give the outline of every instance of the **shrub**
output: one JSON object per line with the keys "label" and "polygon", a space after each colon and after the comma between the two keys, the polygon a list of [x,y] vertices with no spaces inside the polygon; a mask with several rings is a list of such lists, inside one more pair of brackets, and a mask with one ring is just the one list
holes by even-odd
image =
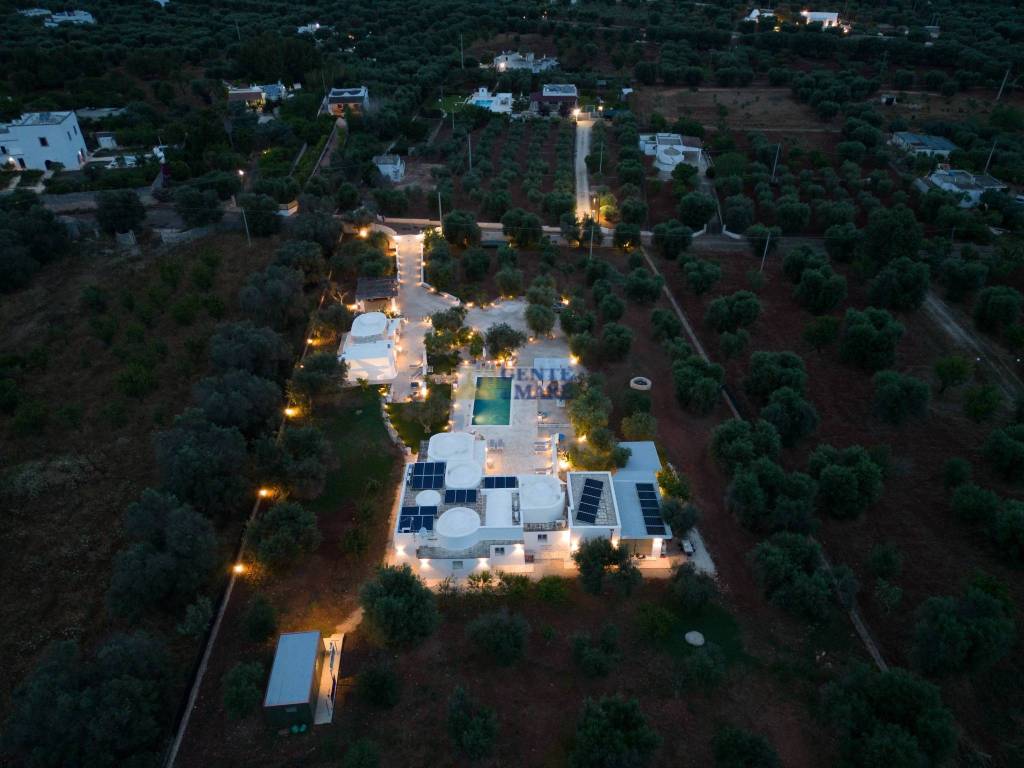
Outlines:
{"label": "shrub", "polygon": [[951,499],[951,507],[955,515],[964,522],[991,524],[994,520],[1000,505],[1000,500],[998,495],[992,491],[970,483],[965,482],[956,488]]}
{"label": "shrub", "polygon": [[674,312],[667,309],[657,308],[652,311],[650,318],[650,323],[653,333],[654,340],[661,341],[680,336],[682,332],[682,324]]}
{"label": "shrub", "polygon": [[633,270],[626,278],[624,289],[625,294],[630,300],[640,304],[650,304],[657,300],[664,284],[664,279],[659,275],[655,275],[642,267]]}
{"label": "shrub", "polygon": [[748,331],[741,329],[734,333],[728,332],[723,332],[719,338],[719,346],[723,356],[727,359],[731,359],[740,355],[748,347],[750,336]]}
{"label": "shrub", "polygon": [[306,285],[315,285],[324,277],[326,264],[321,246],[316,242],[300,240],[291,240],[284,243],[275,251],[274,264],[301,272],[304,276]]}
{"label": "shrub", "polygon": [[774,426],[762,420],[751,422],[740,419],[732,419],[717,426],[712,434],[711,447],[712,456],[727,474],[731,474],[737,469],[761,457],[773,458],[778,455],[781,445],[779,436]]}
{"label": "shrub", "polygon": [[880,271],[868,287],[871,303],[880,307],[889,307],[900,310],[915,310],[923,303],[929,286],[930,274],[928,265],[904,256],[891,262]]}
{"label": "shrub", "polygon": [[146,488],[137,502],[129,506],[124,516],[123,527],[131,543],[116,556],[107,601],[109,609],[117,616],[136,621],[146,610],[156,607],[177,608],[191,601],[210,574],[216,561],[217,543],[213,528],[209,521],[172,495]]}
{"label": "shrub", "polygon": [[843,756],[850,765],[859,768],[871,768],[882,765],[941,765],[952,754],[956,739],[952,714],[943,706],[939,689],[903,669],[894,668],[881,672],[859,663],[838,681],[827,685],[824,692],[822,706],[825,717],[838,731]]}
{"label": "shrub", "polygon": [[873,379],[875,389],[873,406],[876,414],[890,424],[899,425],[911,417],[920,417],[926,415],[930,392],[927,383],[913,377],[889,370],[876,373]]}
{"label": "shrub", "polygon": [[301,366],[292,376],[292,384],[296,392],[308,397],[312,397],[329,391],[340,386],[346,375],[347,363],[340,361],[335,353],[331,351],[313,352],[306,357]]}
{"label": "shrub", "polygon": [[829,312],[839,305],[847,296],[847,286],[845,277],[834,273],[830,266],[823,266],[817,269],[805,269],[802,273],[793,295],[798,304],[813,314],[819,315]]}
{"label": "shrub", "polygon": [[230,719],[241,719],[253,713],[259,705],[263,697],[263,682],[264,670],[263,665],[258,662],[245,663],[240,661],[223,677],[222,682],[224,707]]}
{"label": "shrub", "polygon": [[720,333],[726,331],[734,332],[739,328],[748,326],[756,320],[760,313],[760,304],[756,296],[750,291],[740,290],[728,296],[723,296],[716,299],[709,305],[705,315],[705,321],[711,328]]}
{"label": "shrub", "polygon": [[603,355],[606,359],[615,361],[624,359],[628,355],[633,339],[633,332],[629,327],[616,323],[605,323],[600,340],[600,347]]}
{"label": "shrub", "polygon": [[524,656],[526,640],[529,627],[525,619],[517,614],[511,614],[506,611],[497,611],[479,616],[466,626],[466,638],[475,649],[482,651],[492,663],[502,666],[512,665]]}
{"label": "shrub", "polygon": [[788,251],[783,259],[783,273],[791,282],[798,283],[805,271],[819,269],[828,265],[828,257],[809,246],[798,246]]}
{"label": "shrub", "polygon": [[951,354],[939,358],[934,362],[933,370],[940,383],[939,394],[944,393],[947,388],[965,383],[970,378],[973,368],[972,364],[965,356],[958,354]]}
{"label": "shrub", "polygon": [[395,646],[407,646],[430,636],[439,622],[434,595],[412,571],[408,566],[398,567],[380,567],[374,579],[363,586],[360,592],[360,601],[368,621],[387,644]]}
{"label": "shrub", "polygon": [[886,542],[875,545],[870,551],[868,559],[868,569],[873,576],[880,579],[891,579],[901,575],[904,557],[902,551],[894,544]]}
{"label": "shrub", "polygon": [[238,370],[216,376],[207,377],[193,386],[193,399],[211,423],[224,427],[235,427],[244,433],[252,435],[266,428],[272,419],[279,411],[282,396],[280,388],[273,382],[244,371]]}
{"label": "shrub", "polygon": [[497,733],[497,719],[493,710],[483,707],[474,702],[463,688],[457,686],[448,702],[448,726],[449,734],[457,750],[473,761],[486,756],[491,752]]}
{"label": "shrub", "polygon": [[610,672],[619,658],[617,639],[618,632],[613,625],[606,625],[595,642],[588,633],[581,633],[574,636],[572,642],[573,660],[585,676],[592,678],[601,677],[606,677]]}
{"label": "shrub", "polygon": [[684,268],[688,285],[698,297],[709,291],[721,277],[721,269],[718,264],[710,261],[696,259],[687,263]]}
{"label": "shrub", "polygon": [[670,591],[680,609],[687,613],[697,613],[717,597],[717,588],[713,579],[705,574],[697,572],[692,563],[688,562],[677,567],[673,572],[669,585]]}
{"label": "shrub", "polygon": [[790,532],[780,532],[758,545],[751,555],[756,577],[769,600],[785,610],[813,621],[819,621],[825,618],[829,611],[831,589],[828,578],[822,569],[820,546],[815,541],[804,535]]}
{"label": "shrub", "polygon": [[357,696],[363,701],[376,708],[387,709],[393,708],[398,702],[400,697],[399,680],[393,669],[389,665],[382,663],[376,663],[369,666],[358,675],[356,686]]}
{"label": "shrub", "polygon": [[983,450],[984,456],[996,472],[1006,479],[1018,483],[1024,480],[1024,424],[1016,424],[993,431],[986,440]]}
{"label": "shrub", "polygon": [[303,307],[303,277],[301,272],[287,267],[271,265],[262,272],[252,274],[239,293],[239,301],[242,312],[255,324],[267,325],[276,328],[283,328],[302,315]]}
{"label": "shrub", "polygon": [[598,302],[598,309],[602,319],[607,322],[620,320],[625,311],[625,303],[618,297],[611,293],[607,293]]}
{"label": "shrub", "polygon": [[133,230],[142,224],[146,217],[146,211],[137,194],[131,190],[104,190],[99,193],[97,201],[96,218],[100,229],[109,234],[123,233]]}
{"label": "shrub", "polygon": [[1024,563],[1024,503],[1014,500],[1006,500],[996,514],[992,530],[992,539],[1002,552],[1016,564]]}
{"label": "shrub", "polygon": [[787,473],[771,459],[762,457],[736,470],[727,491],[727,504],[730,510],[737,515],[743,525],[751,530],[765,532],[788,530],[806,533],[814,527],[815,521],[813,516],[817,487],[813,479],[807,475],[799,472]]}
{"label": "shrub", "polygon": [[873,372],[891,366],[895,358],[895,347],[904,330],[902,325],[894,320],[890,314],[884,310],[870,307],[863,311],[847,309],[840,345],[840,356],[844,361]]}
{"label": "shrub", "polygon": [[256,594],[248,603],[243,619],[243,625],[247,636],[253,643],[263,643],[274,635],[277,630],[277,613],[270,601],[264,595]]}
{"label": "shrub", "polygon": [[946,461],[943,467],[943,481],[947,490],[951,490],[971,480],[971,465],[967,460],[960,457],[955,457]]}
{"label": "shrub", "polygon": [[795,390],[789,387],[781,387],[771,394],[768,405],[761,410],[761,418],[775,427],[784,446],[791,447],[803,438],[814,432],[818,425],[819,419],[816,409]]}
{"label": "shrub", "polygon": [[1019,291],[1009,286],[1001,285],[986,288],[978,294],[973,311],[974,321],[981,330],[990,333],[997,333],[1017,322],[1020,316],[1022,303],[1024,299]]}
{"label": "shrub", "polygon": [[225,373],[234,369],[242,370],[264,378],[273,380],[279,377],[289,357],[289,350],[281,336],[270,328],[254,326],[250,323],[225,323],[218,325],[209,341],[209,357],[214,373]]}
{"label": "shrub", "polygon": [[633,441],[642,440],[654,440],[657,434],[657,422],[654,416],[646,412],[637,412],[623,418],[621,422],[621,431],[625,439]]}
{"label": "shrub", "polygon": [[724,658],[718,647],[712,643],[708,642],[702,647],[695,649],[684,658],[678,673],[680,687],[687,690],[697,689],[708,695],[721,684],[725,677],[726,667]]}
{"label": "shrub", "polygon": [[674,536],[679,537],[685,536],[690,529],[698,522],[700,514],[696,506],[682,501],[677,497],[668,497],[662,504],[662,517],[671,528]]}
{"label": "shrub", "polygon": [[705,194],[697,192],[692,192],[682,197],[679,204],[679,217],[682,223],[694,230],[702,229],[717,209],[715,202],[712,198]]}
{"label": "shrub", "polygon": [[857,517],[877,501],[881,494],[883,479],[883,470],[866,449],[855,445],[840,450],[829,445],[819,445],[809,457],[808,472],[819,484],[818,511],[834,518],[849,519]]}
{"label": "shrub", "polygon": [[276,233],[280,229],[281,219],[278,215],[278,203],[273,197],[263,194],[250,194],[239,194],[237,200],[238,206],[244,211],[246,223],[251,234],[258,237],[266,237]]}
{"label": "shrub", "polygon": [[777,754],[770,744],[763,736],[733,727],[725,727],[716,734],[713,744],[714,750],[715,768],[778,768],[781,764]]}
{"label": "shrub", "polygon": [[704,415],[711,412],[719,400],[721,387],[724,380],[724,369],[720,366],[706,361],[701,357],[692,353],[687,356],[677,356],[672,365],[673,382],[677,400],[688,410],[699,415]]}
{"label": "shrub", "polygon": [[213,617],[213,608],[210,599],[205,596],[200,596],[194,602],[187,606],[185,615],[175,628],[176,632],[182,636],[197,639],[203,636],[209,627]]}
{"label": "shrub", "polygon": [[692,241],[692,230],[675,219],[655,225],[653,229],[653,245],[659,255],[668,260],[675,260],[689,248]]}
{"label": "shrub", "polygon": [[751,355],[749,370],[744,382],[744,389],[751,398],[765,402],[778,389],[787,388],[802,396],[805,389],[807,374],[802,358],[794,353],[786,351],[782,352],[757,351]]}
{"label": "shrub", "polygon": [[556,576],[545,576],[538,580],[535,586],[537,597],[541,600],[547,603],[556,604],[562,604],[568,601],[568,580],[564,578]]}
{"label": "shrub", "polygon": [[569,768],[591,768],[598,765],[611,766],[640,766],[648,764],[661,742],[660,737],[647,723],[638,703],[635,699],[626,700],[618,696],[603,698],[597,701],[586,699],[577,724],[575,744],[569,758]]}
{"label": "shrub", "polygon": [[546,336],[553,330],[556,318],[553,309],[549,306],[544,306],[537,304],[530,304],[525,311],[525,319],[530,330],[537,336]]}
{"label": "shrub", "polygon": [[989,419],[996,413],[1002,404],[1002,393],[995,385],[982,384],[970,388],[964,393],[963,408],[966,415],[974,421],[980,423]]}
{"label": "shrub", "polygon": [[1015,624],[1004,603],[981,589],[972,586],[961,598],[945,597],[933,597],[926,600],[918,610],[912,655],[918,668],[928,674],[946,674],[962,672],[969,669],[976,671],[992,666],[1009,653],[1016,636]]}
{"label": "shrub", "polygon": [[301,555],[313,553],[320,544],[321,536],[318,528],[316,514],[295,502],[281,501],[272,506],[257,517],[250,523],[249,534],[256,552],[261,562],[274,569],[280,569],[295,563]]}
{"label": "shrub", "polygon": [[580,583],[586,591],[596,595],[602,593],[606,576],[610,578],[623,592],[629,594],[642,578],[627,549],[614,545],[606,538],[583,539],[578,548],[572,555],[574,562],[579,570]]}

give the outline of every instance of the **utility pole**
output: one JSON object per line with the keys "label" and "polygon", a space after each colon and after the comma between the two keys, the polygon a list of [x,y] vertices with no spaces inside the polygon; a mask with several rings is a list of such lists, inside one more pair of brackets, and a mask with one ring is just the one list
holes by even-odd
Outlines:
{"label": "utility pole", "polygon": [[604,138],[602,132],[602,141],[600,146],[599,155],[599,174],[601,174],[603,169],[603,154]]}
{"label": "utility pole", "polygon": [[469,167],[470,172],[472,172],[473,166],[472,150],[471,137],[471,133],[468,133],[467,136],[468,147]]}
{"label": "utility pole", "polygon": [[998,141],[998,137],[994,139],[994,140],[983,171],[983,174],[987,174],[989,169],[990,164]]}
{"label": "utility pole", "polygon": [[443,223],[442,211],[441,200],[441,194],[439,188],[437,191],[437,198],[439,217],[439,223]]}
{"label": "utility pole", "polygon": [[242,218],[245,229],[247,239],[248,247],[252,246],[250,231],[248,226],[246,213],[244,208],[240,208]]}
{"label": "utility pole", "polygon": [[759,272],[763,272],[766,260],[769,245],[771,237],[771,232],[769,232],[766,241],[763,253],[762,260],[760,267]]}
{"label": "utility pole", "polygon": [[465,68],[464,61],[463,36],[463,35],[460,31],[460,65],[463,70]]}
{"label": "utility pole", "polygon": [[241,42],[240,31],[238,25],[237,20],[235,20],[236,34],[237,37],[239,42]]}
{"label": "utility pole", "polygon": [[995,100],[995,103],[999,101],[1003,92],[1012,68],[1013,67],[1008,67],[1003,79]]}
{"label": "utility pole", "polygon": [[778,143],[773,163],[771,177],[772,181],[774,181],[776,171],[777,163],[781,149],[781,143]]}

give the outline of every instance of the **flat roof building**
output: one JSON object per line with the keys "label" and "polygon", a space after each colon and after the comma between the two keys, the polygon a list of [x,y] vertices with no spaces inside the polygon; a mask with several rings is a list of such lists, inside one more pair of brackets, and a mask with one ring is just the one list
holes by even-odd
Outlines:
{"label": "flat roof building", "polygon": [[373,384],[382,384],[391,383],[397,376],[397,346],[401,320],[397,318],[389,318],[382,312],[368,312],[357,316],[354,320],[350,332],[345,334],[337,358],[347,364],[347,383],[354,384],[363,381]]}
{"label": "flat roof building", "polygon": [[500,72],[511,70],[527,70],[536,74],[558,67],[558,59],[544,56],[538,59],[533,52],[522,54],[518,52],[505,51],[493,58],[493,66]]}
{"label": "flat roof building", "polygon": [[979,205],[983,194],[988,191],[1004,191],[1008,188],[1006,184],[987,174],[974,174],[968,171],[945,167],[938,170],[928,176],[928,180],[934,187],[951,193],[960,197],[960,208],[970,208]]}
{"label": "flat roof building", "polygon": [[903,131],[893,133],[892,144],[909,153],[918,156],[949,158],[950,153],[958,149],[957,145],[945,137]]}
{"label": "flat roof building", "polygon": [[366,111],[369,106],[368,90],[366,86],[358,86],[360,87],[332,88],[326,98],[326,107],[328,112],[335,116],[343,116],[346,109],[356,114],[360,114]]}
{"label": "flat roof building", "polygon": [[0,123],[0,164],[15,170],[45,170],[53,168],[57,163],[69,170],[78,170],[86,161],[88,153],[75,113],[71,111],[25,113],[9,123]]}
{"label": "flat roof building", "polygon": [[288,727],[298,724],[313,725],[324,655],[320,631],[307,631],[280,634],[262,708],[266,718],[273,726]]}

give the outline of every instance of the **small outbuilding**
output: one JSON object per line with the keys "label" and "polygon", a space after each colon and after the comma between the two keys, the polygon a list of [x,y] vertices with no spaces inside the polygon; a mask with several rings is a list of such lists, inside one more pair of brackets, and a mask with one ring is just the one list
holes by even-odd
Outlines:
{"label": "small outbuilding", "polygon": [[295,725],[313,725],[324,659],[324,650],[320,631],[307,631],[280,634],[263,706],[266,719],[273,726],[285,728]]}

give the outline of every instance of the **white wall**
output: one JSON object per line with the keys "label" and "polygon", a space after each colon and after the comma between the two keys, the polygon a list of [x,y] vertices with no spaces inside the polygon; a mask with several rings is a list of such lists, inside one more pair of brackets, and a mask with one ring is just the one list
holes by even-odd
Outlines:
{"label": "white wall", "polygon": [[[0,151],[0,162],[8,163],[10,158],[18,168],[34,170],[46,170],[48,161],[51,163],[58,162],[70,170],[78,170],[86,159],[87,149],[75,113],[68,113],[60,122],[10,126],[7,133],[0,133],[0,144],[7,152]],[[46,141],[47,147],[41,144],[41,139]]]}

